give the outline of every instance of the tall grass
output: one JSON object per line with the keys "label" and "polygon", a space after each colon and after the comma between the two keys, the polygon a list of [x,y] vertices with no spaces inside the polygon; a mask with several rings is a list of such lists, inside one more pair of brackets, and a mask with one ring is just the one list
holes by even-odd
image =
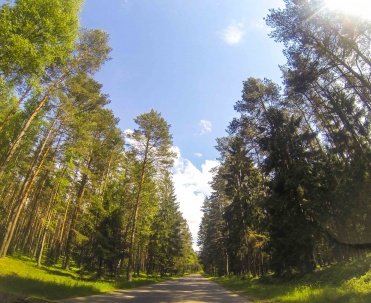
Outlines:
{"label": "tall grass", "polygon": [[132,282],[128,282],[123,280],[119,281],[90,281],[82,280],[76,271],[68,271],[58,268],[44,266],[39,269],[34,262],[25,258],[19,259],[8,258],[0,259],[0,292],[7,292],[44,299],[55,300],[72,297],[92,295],[110,291],[120,288],[132,288],[159,282],[167,278],[153,277],[150,278],[145,276],[134,278]]}
{"label": "tall grass", "polygon": [[358,259],[351,262],[337,264],[325,269],[320,270],[308,275],[294,278],[284,281],[269,277],[264,279],[248,278],[240,278],[234,277],[230,278],[222,277],[215,277],[209,278],[223,286],[257,302],[266,303],[272,302],[291,303],[326,303],[330,302],[345,303],[371,303],[371,254],[363,258]]}

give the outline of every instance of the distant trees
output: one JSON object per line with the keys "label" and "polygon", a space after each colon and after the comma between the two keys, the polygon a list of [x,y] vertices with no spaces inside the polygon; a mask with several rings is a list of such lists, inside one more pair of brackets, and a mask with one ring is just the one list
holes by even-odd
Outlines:
{"label": "distant trees", "polygon": [[[132,135],[124,135],[117,125],[118,120],[110,110],[105,107],[109,101],[108,96],[101,92],[102,85],[92,78],[109,57],[108,35],[104,31],[80,29],[78,19],[81,1],[50,1],[18,0],[13,4],[7,3],[0,7],[0,38],[2,47],[0,53],[0,258],[15,252],[34,256],[38,266],[46,263],[63,265],[66,270],[72,265],[99,277],[105,275],[118,276],[126,273],[130,279],[132,272],[145,271],[164,275],[195,269],[198,264],[191,245],[192,241],[186,224],[178,208],[174,194],[170,170],[174,155],[170,149],[172,143],[168,125],[158,112],[153,110],[136,118],[138,128]],[[124,141],[130,145],[125,149]]]}
{"label": "distant trees", "polygon": [[147,114],[143,114],[134,120],[138,125],[138,129],[134,130],[134,133],[130,136],[133,141],[131,145],[131,150],[138,164],[137,182],[135,202],[133,200],[132,223],[130,231],[130,237],[129,258],[127,270],[127,279],[131,282],[131,274],[134,258],[134,248],[137,225],[142,198],[145,193],[145,183],[146,179],[152,180],[156,177],[159,178],[171,168],[175,154],[171,152],[172,141],[172,137],[169,132],[169,126],[159,113],[152,110]]}
{"label": "distant trees", "polygon": [[194,262],[195,255],[191,245],[191,235],[189,231],[187,223],[182,216],[179,210],[179,205],[176,201],[176,197],[174,191],[174,187],[171,181],[168,172],[164,176],[160,185],[159,207],[152,223],[151,229],[154,231],[149,237],[148,250],[148,259],[147,272],[151,274],[157,272],[164,276],[167,272],[176,273],[183,273],[187,271],[191,271],[197,268],[197,263]]}
{"label": "distant trees", "polygon": [[[214,182],[220,184],[205,203],[204,214],[200,229],[201,260],[206,271],[215,274],[242,274],[263,275],[271,270],[278,275],[313,271],[317,265],[326,265],[337,260],[347,259],[360,252],[351,248],[365,247],[371,242],[370,215],[371,201],[368,194],[370,186],[370,109],[369,99],[371,86],[369,82],[370,62],[370,38],[371,23],[354,19],[349,16],[325,10],[323,1],[301,1],[285,0],[286,7],[282,9],[272,9],[266,19],[268,25],[273,28],[271,35],[275,40],[284,44],[287,64],[281,67],[284,81],[284,91],[269,80],[250,78],[243,82],[242,100],[236,103],[235,109],[241,115],[230,123],[228,137],[219,139],[217,148],[221,155],[221,165],[214,177]],[[216,238],[221,251],[227,251],[226,262],[217,262],[211,257]],[[223,205],[212,197],[223,197]],[[218,207],[220,214],[214,218],[214,211]],[[221,230],[211,229],[218,222]]]}

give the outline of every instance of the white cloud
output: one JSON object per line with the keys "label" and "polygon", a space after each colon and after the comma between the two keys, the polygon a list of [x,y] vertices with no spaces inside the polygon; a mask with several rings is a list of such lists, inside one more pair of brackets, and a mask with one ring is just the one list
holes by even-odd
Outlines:
{"label": "white cloud", "polygon": [[268,33],[271,31],[271,28],[268,26],[263,18],[261,18],[259,19],[253,20],[251,23],[249,30],[257,30],[262,31]]}
{"label": "white cloud", "polygon": [[223,30],[221,32],[221,36],[224,42],[228,44],[236,44],[240,43],[243,37],[245,32],[243,23],[239,23],[233,22]]}
{"label": "white cloud", "polygon": [[134,131],[130,129],[127,129],[123,131],[125,140],[125,146],[127,147],[131,147],[138,148],[140,147],[140,143],[132,138],[131,139],[131,135],[135,132]]}
{"label": "white cloud", "polygon": [[[196,167],[187,159],[182,158],[179,147],[174,146],[170,149],[176,156],[173,168],[173,180],[175,189],[175,193],[180,206],[180,210],[187,221],[191,233],[193,238],[194,249],[198,249],[195,243],[197,242],[197,235],[202,216],[201,207],[205,199],[205,197],[210,196],[212,190],[209,183],[212,179],[211,169],[219,165],[219,162],[214,160],[205,160],[200,169]],[[128,135],[134,131],[128,129],[123,132]],[[126,143],[133,144],[132,140],[126,139]],[[197,154],[201,156],[203,154]]]}
{"label": "white cloud", "polygon": [[[200,170],[193,165],[189,160],[182,158],[179,148],[175,147],[173,151],[178,155],[173,168],[173,180],[175,188],[175,192],[177,196],[177,200],[180,204],[180,210],[187,221],[195,244],[197,240],[197,234],[202,215],[201,208],[204,201],[205,197],[210,195],[212,190],[209,183],[212,179],[212,174],[210,170],[220,164],[218,161],[208,160],[205,161]],[[197,249],[197,247],[194,243],[194,248]]]}
{"label": "white cloud", "polygon": [[212,123],[210,121],[204,120],[200,120],[199,124],[198,124],[201,128],[200,136],[201,135],[203,135],[208,133],[211,132],[212,128]]}
{"label": "white cloud", "polygon": [[201,153],[195,153],[194,155],[198,157],[202,157],[204,155]]}
{"label": "white cloud", "polygon": [[126,10],[130,9],[130,7],[132,3],[131,2],[133,1],[127,0],[122,0],[118,2],[120,6],[120,11],[123,12],[128,11]]}
{"label": "white cloud", "polygon": [[129,136],[135,132],[131,129],[127,129],[123,131],[125,137]]}
{"label": "white cloud", "polygon": [[252,28],[259,29],[267,29],[269,28],[266,24],[263,18],[262,18],[260,19],[259,19],[252,23]]}

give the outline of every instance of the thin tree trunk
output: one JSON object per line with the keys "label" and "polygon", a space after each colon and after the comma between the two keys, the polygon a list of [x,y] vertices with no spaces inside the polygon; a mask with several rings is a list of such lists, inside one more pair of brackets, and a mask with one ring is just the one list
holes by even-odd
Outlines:
{"label": "thin tree trunk", "polygon": [[127,269],[126,277],[128,281],[132,281],[132,277],[133,261],[134,257],[133,255],[135,235],[137,222],[139,211],[139,207],[141,199],[142,190],[144,182],[147,165],[147,160],[149,149],[149,138],[147,138],[147,139],[142,167],[140,181],[137,195],[135,205],[133,220],[131,234],[130,238],[129,257]]}
{"label": "thin tree trunk", "polygon": [[6,124],[10,119],[17,111],[20,106],[20,105],[24,99],[30,91],[32,87],[29,85],[26,90],[21,97],[18,102],[16,106],[14,106],[12,110],[11,110],[0,124],[0,133],[2,130]]}
{"label": "thin tree trunk", "polygon": [[[78,193],[76,199],[76,204],[74,210],[73,215],[71,219],[70,227],[67,240],[65,252],[65,258],[63,266],[64,269],[68,270],[70,261],[72,247],[72,243],[74,238],[74,234],[76,230],[76,225],[78,216],[82,202],[85,190],[85,186],[87,182],[88,178],[87,174],[83,174],[81,181],[81,182]],[[89,170],[92,163],[93,159],[91,155],[88,161],[87,168]]]}
{"label": "thin tree trunk", "polygon": [[59,258],[61,253],[62,247],[62,243],[65,227],[66,225],[68,212],[69,208],[72,198],[67,199],[67,203],[61,228],[60,229],[60,234],[57,241],[58,241],[57,246],[57,250],[55,259],[55,263],[58,263]]}
{"label": "thin tree trunk", "polygon": [[354,130],[348,119],[341,108],[325,89],[318,82],[317,84],[318,86],[322,91],[333,107],[336,113],[339,117],[341,121],[344,126],[348,131],[356,144],[360,153],[364,154],[363,148],[359,140],[358,136]]}
{"label": "thin tree trunk", "polygon": [[28,245],[30,241],[29,240],[33,232],[33,228],[32,227],[36,218],[36,212],[39,205],[39,199],[47,179],[49,173],[46,173],[42,180],[35,191],[36,192],[33,205],[32,204],[31,214],[29,217],[28,223],[26,229],[25,227],[26,233],[24,238],[24,242],[22,248],[23,251],[26,251],[26,247],[28,246],[30,250],[30,246]]}
{"label": "thin tree trunk", "polygon": [[314,40],[314,41],[319,49],[323,51],[331,61],[333,63],[337,66],[339,64],[342,66],[356,78],[369,90],[371,91],[371,83],[367,80],[361,75],[360,75],[355,71],[343,60],[330,51],[327,47],[323,45],[323,43],[313,36],[310,37]]}
{"label": "thin tree trunk", "polygon": [[42,238],[40,246],[40,249],[38,253],[37,266],[37,267],[41,267],[41,263],[43,252],[45,241],[48,229],[51,221],[53,210],[53,208],[55,204],[57,194],[58,194],[61,183],[62,182],[59,182],[56,189],[55,189],[53,194],[50,198],[48,205],[48,207],[46,219],[47,222],[44,227],[43,232]]}
{"label": "thin tree trunk", "polygon": [[65,78],[69,75],[73,68],[70,68],[49,88],[34,110],[25,123],[15,139],[12,143],[10,147],[0,165],[0,178],[1,178],[9,162],[15,151],[18,147],[23,137],[33,121],[37,116],[42,108],[46,103],[55,90],[57,89],[61,82],[65,80]]}
{"label": "thin tree trunk", "polygon": [[48,216],[48,219],[46,224],[43,228],[42,235],[41,243],[40,244],[40,248],[37,255],[38,255],[37,260],[37,267],[41,268],[41,264],[43,253],[46,237],[48,229],[51,219],[52,215],[50,214],[52,213],[50,209]]}
{"label": "thin tree trunk", "polygon": [[[46,145],[53,130],[54,125],[56,121],[54,121],[47,134],[42,145],[41,145],[37,154],[34,159],[33,163],[31,165],[28,173],[24,183],[23,184],[16,203],[13,209],[10,221],[8,222],[4,236],[4,238],[0,248],[0,258],[5,257],[14,233],[21,212],[30,192],[32,186],[41,169],[46,158],[52,146],[51,142],[43,154],[43,151]],[[36,165],[37,161],[41,156],[41,161]],[[53,141],[55,137],[50,141],[53,142]]]}

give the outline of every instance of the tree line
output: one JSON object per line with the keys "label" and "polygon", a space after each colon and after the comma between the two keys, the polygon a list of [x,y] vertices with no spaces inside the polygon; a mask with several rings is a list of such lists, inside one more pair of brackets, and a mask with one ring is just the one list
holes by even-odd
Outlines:
{"label": "tree line", "polygon": [[243,82],[242,98],[233,106],[239,115],[231,121],[227,130],[228,136],[218,139],[216,148],[220,154],[221,165],[215,170],[212,185],[213,193],[204,201],[203,216],[199,232],[200,258],[205,271],[215,275],[246,275],[261,276],[271,272],[279,276],[311,272],[318,266],[324,266],[359,255],[371,247],[371,164],[370,132],[371,110],[371,25],[370,21],[326,9],[324,0],[285,0],[285,7],[281,9],[271,9],[265,21],[273,29],[269,36],[283,45],[287,63],[281,67],[283,86],[266,79],[249,78]]}
{"label": "tree line", "polygon": [[117,277],[125,274],[128,280],[140,272],[165,275],[198,270],[197,256],[192,248],[192,238],[186,222],[179,210],[171,175],[171,169],[175,154],[171,151],[172,137],[169,131],[170,126],[158,112],[152,110],[135,118],[137,128],[132,132],[123,133],[117,126],[118,120],[106,106],[109,102],[109,96],[101,92],[102,85],[94,79],[94,75],[109,58],[108,34],[100,30],[80,28],[78,16],[83,0],[62,1],[17,0],[12,3],[4,3],[0,10],[0,108],[0,258],[14,253],[34,256],[38,264],[62,265],[66,270],[72,265],[80,268],[82,272],[95,273],[97,277],[108,275]]}

